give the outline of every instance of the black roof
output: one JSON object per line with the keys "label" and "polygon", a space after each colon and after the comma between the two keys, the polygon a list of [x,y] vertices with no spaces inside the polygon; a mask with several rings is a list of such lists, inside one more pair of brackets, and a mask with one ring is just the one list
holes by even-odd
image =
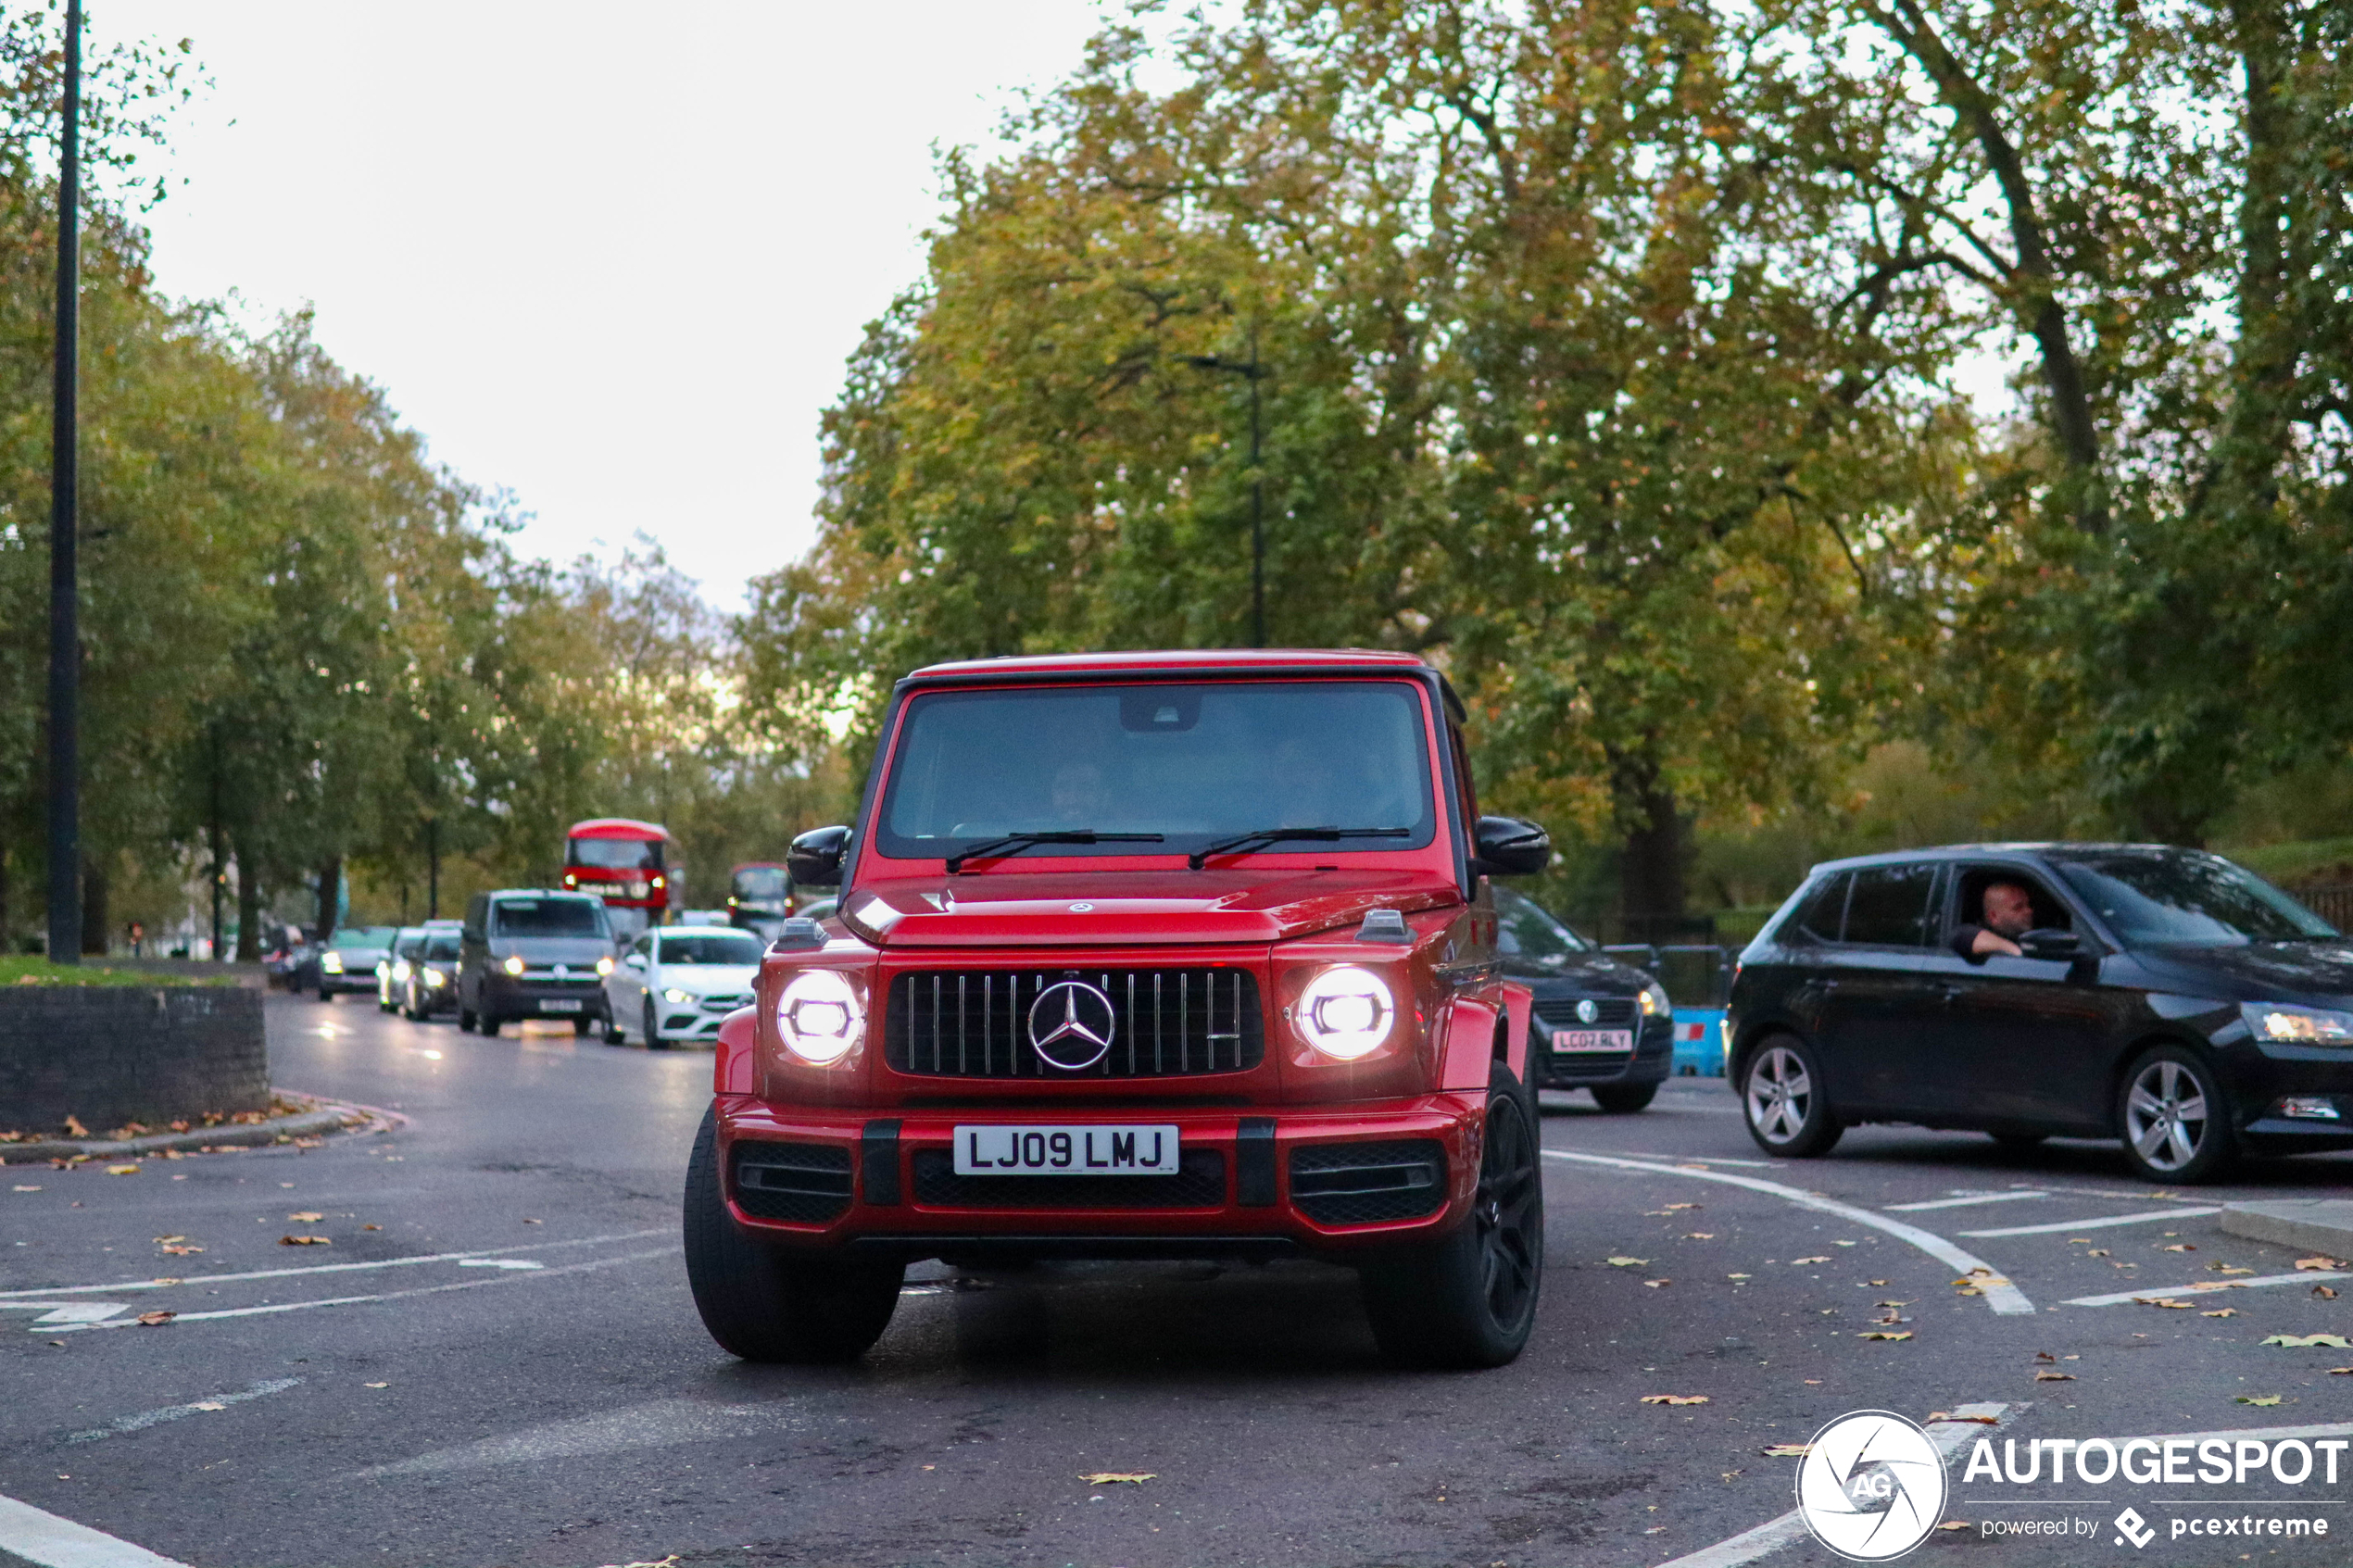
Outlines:
{"label": "black roof", "polygon": [[2020,859],[2068,859],[2082,854],[2121,851],[2172,854],[2200,853],[2179,846],[2144,843],[2092,841],[2024,841],[1945,845],[1881,852],[1818,862],[1809,869],[1808,876],[1830,871],[1924,861],[1996,857]]}

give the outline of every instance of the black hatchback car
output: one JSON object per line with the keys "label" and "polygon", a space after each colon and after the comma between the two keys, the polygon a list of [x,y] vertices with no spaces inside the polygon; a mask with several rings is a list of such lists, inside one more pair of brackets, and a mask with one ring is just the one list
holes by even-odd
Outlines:
{"label": "black hatchback car", "polygon": [[1615,1113],[1639,1112],[1649,1104],[1671,1069],[1674,1026],[1667,994],[1647,972],[1612,958],[1516,891],[1494,886],[1491,891],[1498,921],[1496,943],[1502,972],[1527,985],[1533,995],[1530,1043],[1531,1077],[1538,1087],[1589,1089],[1603,1110]]}
{"label": "black hatchback car", "polygon": [[[1877,1122],[1979,1130],[2022,1148],[2053,1135],[2118,1138],[2137,1174],[2173,1184],[2208,1179],[2237,1153],[2281,1154],[2353,1148],[2353,943],[2264,880],[2217,855],[2152,845],[1955,846],[1820,864],[1743,953],[1730,1000],[1730,1073],[1755,1141],[1776,1156],[1824,1154],[1850,1124]],[[1973,941],[1980,927],[2000,924],[2014,935],[1991,944]]]}

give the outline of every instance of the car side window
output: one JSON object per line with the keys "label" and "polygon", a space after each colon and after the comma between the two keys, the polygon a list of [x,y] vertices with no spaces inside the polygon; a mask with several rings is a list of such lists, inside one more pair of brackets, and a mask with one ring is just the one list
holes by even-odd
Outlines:
{"label": "car side window", "polygon": [[1866,867],[1854,872],[1842,938],[1848,945],[1919,947],[1928,946],[1934,929],[1930,900],[1938,868],[1932,863]]}
{"label": "car side window", "polygon": [[1797,910],[1790,924],[1790,931],[1798,940],[1820,943],[1835,943],[1841,940],[1851,878],[1849,873],[1842,872],[1827,877]]}
{"label": "car side window", "polygon": [[2073,931],[2073,918],[2066,906],[2037,875],[2018,867],[1966,867],[1956,879],[1957,894],[1951,903],[1952,928],[1985,923],[1984,896],[1988,886],[2007,882],[2026,888],[2032,907],[2033,929]]}

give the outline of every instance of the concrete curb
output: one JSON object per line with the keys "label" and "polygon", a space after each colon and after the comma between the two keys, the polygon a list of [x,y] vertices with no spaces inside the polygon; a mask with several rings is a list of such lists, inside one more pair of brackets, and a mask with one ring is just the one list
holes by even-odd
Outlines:
{"label": "concrete curb", "polygon": [[2330,1255],[2334,1258],[2353,1259],[2353,1199],[2285,1199],[2225,1205],[2217,1222],[2224,1231],[2237,1236]]}
{"label": "concrete curb", "polygon": [[0,1145],[0,1165],[81,1159],[134,1158],[172,1150],[193,1152],[207,1148],[258,1147],[371,1125],[386,1126],[383,1114],[365,1108],[334,1104],[313,1097],[273,1091],[277,1098],[305,1102],[315,1109],[255,1123],[226,1123],[178,1133],[164,1133],[123,1140],[56,1140]]}

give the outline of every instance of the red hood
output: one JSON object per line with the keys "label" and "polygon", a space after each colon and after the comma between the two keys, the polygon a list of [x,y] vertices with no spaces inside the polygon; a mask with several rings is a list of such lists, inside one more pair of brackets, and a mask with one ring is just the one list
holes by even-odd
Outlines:
{"label": "red hood", "polygon": [[1359,922],[1370,908],[1419,910],[1460,902],[1453,884],[1414,870],[1290,871],[1207,870],[1129,872],[995,872],[952,877],[938,875],[868,882],[846,896],[840,909],[846,922],[862,937],[891,947],[1174,944],[1268,944]]}

